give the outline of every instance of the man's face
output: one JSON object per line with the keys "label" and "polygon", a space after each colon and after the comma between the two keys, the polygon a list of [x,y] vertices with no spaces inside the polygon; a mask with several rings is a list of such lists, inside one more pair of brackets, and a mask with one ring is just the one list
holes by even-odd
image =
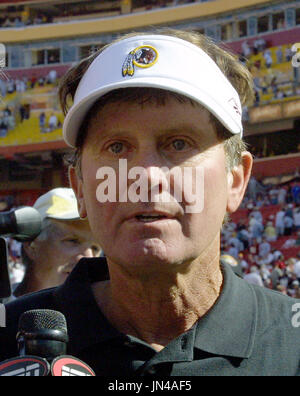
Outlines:
{"label": "man's face", "polygon": [[[109,261],[115,262],[128,268],[164,269],[185,262],[190,262],[202,255],[212,255],[208,251],[219,251],[219,234],[228,204],[230,194],[228,185],[232,186],[232,175],[227,174],[224,147],[217,139],[215,127],[211,121],[209,111],[199,106],[194,106],[190,103],[180,103],[171,97],[165,105],[159,106],[149,102],[142,106],[135,103],[111,103],[104,106],[92,122],[82,153],[82,180],[73,175],[73,186],[78,198],[81,216],[88,215],[92,231],[97,241],[102,247]],[[169,196],[169,202],[151,202],[149,197],[148,202],[134,202],[127,197],[127,202],[99,202],[99,185],[104,181],[96,178],[98,169],[113,169],[116,176],[116,195],[119,199],[125,189],[119,185],[119,159],[126,160],[127,171],[144,168],[144,178],[148,181],[150,197],[150,186],[159,186],[158,196]],[[204,200],[201,213],[188,213],[188,204],[186,195],[187,185],[183,186],[182,201],[174,193],[177,182],[175,177],[170,179],[169,192],[165,192],[167,186],[159,181],[159,177],[164,178],[163,166],[169,169],[179,168],[183,175],[185,169],[201,169],[203,177],[201,188]],[[126,181],[128,192],[135,181],[134,179]],[[195,188],[195,178],[191,182]]]}
{"label": "man's face", "polygon": [[80,259],[84,257],[92,257],[99,256],[100,252],[100,247],[94,241],[87,221],[78,220],[70,221],[64,221],[51,219],[47,230],[31,244],[30,251],[30,258],[34,260],[35,264],[36,273],[45,284],[45,288],[56,286],[62,284]]}

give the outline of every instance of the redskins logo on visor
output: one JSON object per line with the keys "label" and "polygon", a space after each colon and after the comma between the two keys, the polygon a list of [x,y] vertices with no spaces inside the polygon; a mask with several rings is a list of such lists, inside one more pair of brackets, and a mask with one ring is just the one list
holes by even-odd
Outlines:
{"label": "redskins logo on visor", "polygon": [[127,76],[133,76],[135,71],[134,66],[142,68],[147,68],[153,66],[156,62],[158,58],[158,54],[157,50],[153,47],[149,45],[145,45],[136,48],[129,53],[126,58],[123,64],[122,69],[122,73],[123,77]]}

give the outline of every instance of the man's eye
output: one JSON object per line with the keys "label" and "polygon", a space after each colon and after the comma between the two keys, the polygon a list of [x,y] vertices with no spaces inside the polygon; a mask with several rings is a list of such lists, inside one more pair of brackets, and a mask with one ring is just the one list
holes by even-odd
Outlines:
{"label": "man's eye", "polygon": [[120,142],[116,142],[112,144],[107,148],[112,152],[112,153],[117,154],[121,153],[124,147],[124,144]]}
{"label": "man's eye", "polygon": [[189,147],[188,146],[188,145],[186,141],[182,139],[177,139],[172,142],[172,148],[173,148],[177,151],[181,151]]}
{"label": "man's eye", "polygon": [[95,255],[101,254],[100,253],[101,249],[97,246],[91,246],[91,248],[93,251]]}
{"label": "man's eye", "polygon": [[80,243],[78,239],[68,239],[64,240],[65,243],[78,244]]}

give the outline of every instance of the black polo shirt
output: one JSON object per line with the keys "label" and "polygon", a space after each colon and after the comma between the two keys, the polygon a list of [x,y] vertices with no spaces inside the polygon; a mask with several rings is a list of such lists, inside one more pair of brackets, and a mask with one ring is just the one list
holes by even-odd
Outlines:
{"label": "black polo shirt", "polygon": [[7,327],[0,330],[0,361],[18,355],[15,340],[18,318],[25,311],[32,309],[54,309],[62,312],[67,319],[69,336],[68,353],[81,359],[91,366],[98,376],[145,376],[149,375],[164,376],[222,376],[267,375],[278,376],[287,375],[291,376],[300,375],[300,301],[261,287],[251,285],[234,274],[228,265],[222,265],[224,280],[222,292],[211,310],[188,331],[172,341],[161,352],[156,352],[150,345],[132,336],[120,333],[109,323],[101,312],[92,294],[91,286],[93,282],[108,279],[108,271],[105,258],[98,259],[82,259],[62,286],[46,290],[17,299],[7,305]]}

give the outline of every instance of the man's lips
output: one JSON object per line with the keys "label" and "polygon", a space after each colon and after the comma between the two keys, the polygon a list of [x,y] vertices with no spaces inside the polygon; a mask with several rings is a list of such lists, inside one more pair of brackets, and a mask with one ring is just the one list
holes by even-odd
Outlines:
{"label": "man's lips", "polygon": [[126,220],[132,222],[139,222],[144,223],[155,222],[159,221],[166,220],[176,219],[176,217],[167,212],[161,211],[139,211],[141,212],[136,212],[128,216]]}

